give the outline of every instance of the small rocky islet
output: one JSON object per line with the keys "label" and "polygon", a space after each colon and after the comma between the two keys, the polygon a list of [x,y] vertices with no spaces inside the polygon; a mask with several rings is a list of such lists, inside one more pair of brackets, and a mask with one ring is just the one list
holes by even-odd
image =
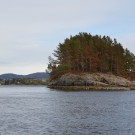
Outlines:
{"label": "small rocky islet", "polygon": [[122,44],[118,42],[117,41],[116,39],[112,39],[108,36],[94,35],[89,34],[91,33],[78,33],[80,34],[74,36],[70,36],[70,38],[66,38],[63,43],[59,43],[59,44],[56,49],[55,51],[54,49],[53,57],[49,56],[49,57],[48,69],[50,73],[50,77],[51,83],[47,87],[60,89],[83,90],[128,90],[135,89],[135,82],[132,80],[135,80],[135,55],[126,48],[123,48]]}

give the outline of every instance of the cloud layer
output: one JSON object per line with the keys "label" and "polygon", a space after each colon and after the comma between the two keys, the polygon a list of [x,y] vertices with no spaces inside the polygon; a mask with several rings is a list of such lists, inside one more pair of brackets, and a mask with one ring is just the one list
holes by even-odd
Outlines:
{"label": "cloud layer", "polygon": [[134,45],[135,43],[134,36],[135,38],[135,11],[134,7],[135,3],[133,0],[86,0],[70,0],[66,1],[60,0],[55,1],[53,0],[11,0],[6,0],[4,1],[0,1],[0,64],[0,74],[3,73],[10,72],[22,74],[26,74],[30,72],[35,72],[42,71],[46,68],[48,55],[49,57],[58,44],[59,42],[63,42],[63,40],[71,35],[74,35],[80,32],[87,32],[93,34],[109,35],[113,38],[117,38],[118,41],[122,43],[125,48],[129,48],[131,51],[135,53]]}

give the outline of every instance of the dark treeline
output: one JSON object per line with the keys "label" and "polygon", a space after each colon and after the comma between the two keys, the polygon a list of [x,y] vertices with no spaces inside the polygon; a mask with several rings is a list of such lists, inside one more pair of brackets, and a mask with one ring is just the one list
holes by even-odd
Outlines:
{"label": "dark treeline", "polygon": [[102,37],[98,35],[92,36],[91,34],[85,33],[79,33],[79,34],[75,36],[71,36],[69,39],[65,39],[64,43],[59,43],[58,48],[54,51],[53,55],[55,59],[50,56],[49,55],[49,60],[48,69],[51,73],[51,78],[54,79],[60,76],[65,73],[70,72],[78,73],[83,72],[87,72],[91,73],[95,72],[110,73],[121,76],[125,77],[129,77],[132,76],[135,71],[135,58],[134,54],[129,51],[128,49],[124,49],[120,43],[118,43],[116,39],[112,39],[108,36],[104,36]]}
{"label": "dark treeline", "polygon": [[17,78],[15,79],[10,79],[2,80],[1,78],[0,83],[2,85],[46,85],[47,81],[44,79],[29,79],[21,78]]}

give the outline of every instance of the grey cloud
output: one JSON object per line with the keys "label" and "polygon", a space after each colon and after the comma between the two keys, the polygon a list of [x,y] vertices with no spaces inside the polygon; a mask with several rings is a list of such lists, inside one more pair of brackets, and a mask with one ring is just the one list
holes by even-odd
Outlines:
{"label": "grey cloud", "polygon": [[11,64],[11,63],[3,61],[0,61],[0,65],[2,66],[3,65],[7,65]]}

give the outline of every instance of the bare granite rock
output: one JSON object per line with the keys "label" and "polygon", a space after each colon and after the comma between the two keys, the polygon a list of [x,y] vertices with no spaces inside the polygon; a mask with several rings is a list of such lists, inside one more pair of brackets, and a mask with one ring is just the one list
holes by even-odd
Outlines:
{"label": "bare granite rock", "polygon": [[64,75],[63,75],[58,79],[56,81],[51,83],[50,85],[61,86],[114,86],[131,87],[135,87],[135,81],[130,81],[122,77],[116,76],[111,74],[95,73],[90,74],[86,73],[79,74],[79,75],[69,73]]}

